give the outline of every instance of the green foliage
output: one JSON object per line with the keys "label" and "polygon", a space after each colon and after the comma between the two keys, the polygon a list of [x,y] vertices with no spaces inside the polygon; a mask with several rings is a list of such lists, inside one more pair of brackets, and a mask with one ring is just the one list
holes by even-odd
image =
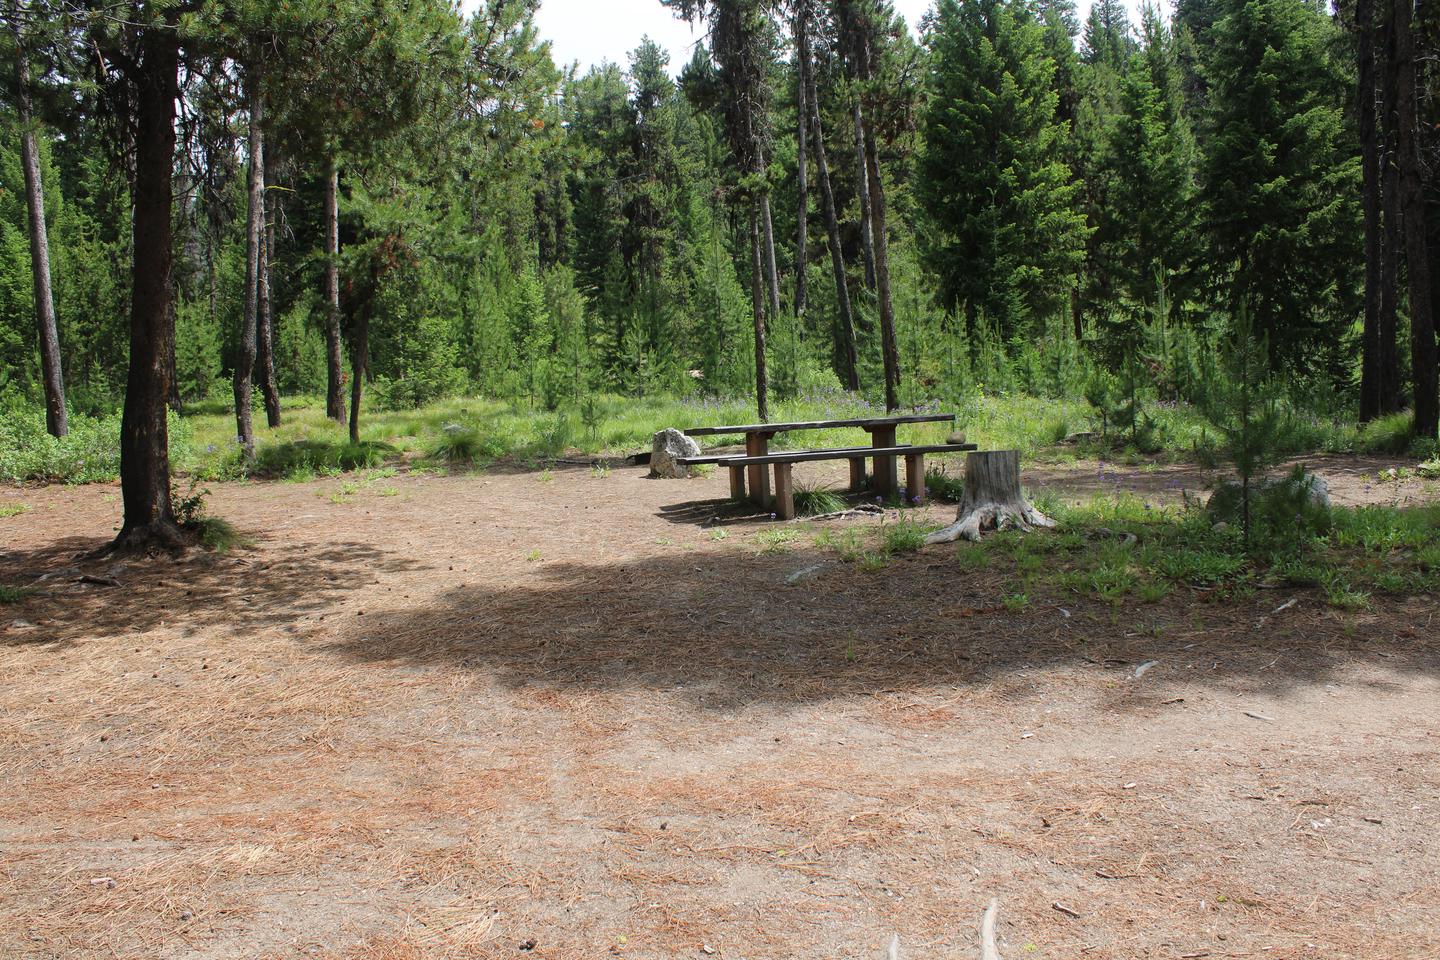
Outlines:
{"label": "green foliage", "polygon": [[929,496],[933,499],[951,503],[959,503],[964,496],[964,480],[963,473],[950,474],[946,464],[941,463],[927,468],[925,479],[925,487]]}
{"label": "green foliage", "polygon": [[1281,453],[1279,440],[1282,420],[1274,382],[1268,374],[1265,346],[1252,329],[1247,302],[1241,298],[1236,316],[1234,338],[1225,355],[1225,375],[1210,394],[1205,411],[1222,439],[1221,450],[1234,466],[1239,478],[1239,515],[1246,547],[1250,547],[1252,530],[1252,487],[1264,469],[1278,459]]}
{"label": "green foliage", "polygon": [[[119,416],[91,417],[72,411],[69,419],[70,433],[64,438],[55,438],[46,433],[44,409],[38,403],[13,402],[0,404],[0,482],[11,483],[42,481],[73,483],[105,482],[119,476]],[[183,443],[183,436],[172,439]]]}
{"label": "green foliage", "polygon": [[30,592],[25,588],[4,584],[0,584],[0,604],[14,604],[20,602]]}
{"label": "green foliage", "polygon": [[847,504],[842,495],[826,485],[816,485],[796,484],[793,494],[796,512],[801,516],[815,516],[839,512],[846,509]]}
{"label": "green foliage", "polygon": [[1204,204],[1210,269],[1221,297],[1228,297],[1234,284],[1249,304],[1257,336],[1267,342],[1271,360],[1286,359],[1294,370],[1312,368],[1332,357],[1351,318],[1359,256],[1359,156],[1345,122],[1351,84],[1340,58],[1339,25],[1308,0],[1215,0],[1216,19],[1203,54],[1203,72],[1210,89],[1201,125],[1201,198]]}
{"label": "green foliage", "polygon": [[901,516],[891,521],[881,523],[880,549],[887,556],[891,556],[918,551],[924,544],[926,537],[938,527],[934,524],[916,520],[908,516]]}
{"label": "green foliage", "polygon": [[193,479],[184,494],[173,481],[171,487],[171,501],[176,521],[184,529],[192,532],[203,545],[216,552],[223,553],[233,548],[249,546],[252,541],[237,531],[233,525],[224,519],[210,515],[206,501],[211,492],[207,489],[198,487]]}
{"label": "green foliage", "polygon": [[1057,119],[1058,97],[1051,84],[1056,64],[1047,56],[1045,29],[1019,0],[940,1],[930,36],[930,94],[919,166],[919,192],[930,228],[925,232],[927,261],[940,279],[942,302],[953,308],[964,305],[973,331],[980,316],[997,324],[1004,337],[1030,332],[1029,322],[1058,310],[1081,263],[1087,230],[1077,206],[1077,188],[1062,159],[1067,126]]}
{"label": "green foliage", "polygon": [[329,475],[377,466],[390,456],[399,452],[397,448],[389,444],[364,440],[358,444],[337,438],[333,440],[301,440],[260,447],[253,470],[258,475],[296,479],[308,479],[318,475]]}

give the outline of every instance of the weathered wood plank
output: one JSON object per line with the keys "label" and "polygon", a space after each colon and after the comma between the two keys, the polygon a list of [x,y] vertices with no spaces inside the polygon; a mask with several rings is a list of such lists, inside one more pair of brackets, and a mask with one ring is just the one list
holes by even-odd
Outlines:
{"label": "weathered wood plank", "polygon": [[786,462],[778,462],[774,464],[775,482],[775,504],[774,511],[777,519],[786,521],[795,519],[795,512],[793,478],[793,464]]}
{"label": "weathered wood plank", "polygon": [[867,428],[879,425],[896,425],[900,424],[955,421],[956,414],[944,414],[902,415],[898,416],[778,423],[717,426],[686,429],[684,433],[690,436],[706,436],[737,433],[753,434],[759,433],[772,434],[795,430],[853,427]]}
{"label": "weathered wood plank", "polygon": [[905,455],[906,463],[906,499],[908,503],[917,506],[922,505],[925,501],[925,482],[924,453],[911,453]]}
{"label": "weathered wood plank", "polygon": [[765,467],[770,461],[764,459],[768,453],[768,434],[752,433],[746,436],[747,457],[739,459],[749,468],[748,483],[750,499],[763,508],[769,503],[769,476]]}
{"label": "weathered wood plank", "polygon": [[908,446],[839,448],[823,450],[803,450],[753,456],[740,457],[731,462],[746,466],[769,465],[779,462],[797,463],[879,456],[907,456],[913,454],[924,454],[969,452],[978,449],[974,443]]}

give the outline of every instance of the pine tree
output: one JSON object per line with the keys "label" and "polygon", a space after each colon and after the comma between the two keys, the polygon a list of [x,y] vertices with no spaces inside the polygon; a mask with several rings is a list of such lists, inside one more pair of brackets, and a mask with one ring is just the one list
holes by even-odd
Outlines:
{"label": "pine tree", "polygon": [[918,167],[918,191],[930,228],[924,233],[926,260],[939,278],[942,299],[948,307],[964,306],[973,331],[981,314],[997,323],[1006,340],[1061,307],[1081,262],[1086,228],[1076,205],[1077,191],[1061,154],[1068,127],[1056,118],[1057,96],[1051,84],[1053,65],[1044,53],[1045,31],[1019,0],[940,0],[930,39],[929,101],[924,122],[924,143]]}
{"label": "pine tree", "polygon": [[1175,280],[1187,269],[1194,250],[1196,144],[1183,113],[1183,98],[1170,35],[1153,7],[1144,8],[1142,24],[1143,46],[1129,59],[1121,85],[1121,114],[1111,131],[1110,153],[1111,205],[1105,212],[1105,224],[1100,231],[1117,249],[1112,263],[1118,291],[1130,305],[1129,315],[1148,313],[1158,284],[1183,298],[1186,288]]}
{"label": "pine tree", "polygon": [[1209,242],[1210,273],[1217,289],[1230,290],[1232,276],[1242,284],[1257,334],[1268,343],[1272,362],[1288,361],[1312,370],[1351,319],[1338,309],[1337,292],[1354,290],[1361,232],[1358,205],[1360,175],[1357,148],[1345,124],[1346,78],[1336,58],[1336,27],[1307,0],[1215,0],[1222,16],[1210,31],[1214,43],[1203,63],[1209,91],[1202,136],[1201,193]]}

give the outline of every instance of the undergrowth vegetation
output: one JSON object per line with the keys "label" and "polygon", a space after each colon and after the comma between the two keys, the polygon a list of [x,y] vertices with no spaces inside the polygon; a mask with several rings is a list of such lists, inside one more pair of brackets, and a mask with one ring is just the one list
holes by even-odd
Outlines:
{"label": "undergrowth vegetation", "polygon": [[[1101,496],[1079,504],[1065,504],[1051,497],[1035,497],[1036,506],[1059,522],[1055,530],[995,531],[978,543],[960,542],[950,555],[961,570],[1002,569],[1013,573],[1012,591],[1004,605],[1012,611],[1026,609],[1042,594],[1078,596],[1114,604],[1158,602],[1178,590],[1220,600],[1274,587],[1312,587],[1321,590],[1327,603],[1340,609],[1361,609],[1377,594],[1404,596],[1440,591],[1440,505],[1406,508],[1378,506],[1330,508],[1307,502],[1298,516],[1293,487],[1278,483],[1256,498],[1255,535],[1247,553],[1240,529],[1215,512],[1195,507],[1157,507],[1134,495]],[[881,570],[897,557],[919,550],[935,527],[907,511],[889,511],[877,525],[822,530],[813,537],[813,546],[866,569]],[[786,547],[797,542],[787,533]]]}
{"label": "undergrowth vegetation", "polygon": [[1043,587],[1113,603],[1158,601],[1178,589],[1223,599],[1267,587],[1317,587],[1332,606],[1348,609],[1364,607],[1373,594],[1410,595],[1440,590],[1440,506],[1331,508],[1310,504],[1303,522],[1283,513],[1294,506],[1287,491],[1268,501],[1261,496],[1254,540],[1247,554],[1238,528],[1196,508],[1161,509],[1134,497],[1109,497],[1074,506],[1046,502],[1043,508],[1061,523],[1056,531],[1000,532],[977,544],[960,544],[955,559],[964,566],[1012,563],[1021,591],[1031,595]]}
{"label": "undergrowth vegetation", "polygon": [[[257,431],[257,459],[246,465],[236,440],[234,418],[223,400],[199,402],[169,420],[172,464],[176,471],[208,482],[254,478],[308,481],[408,458],[451,470],[479,467],[504,459],[535,463],[567,454],[618,455],[648,448],[652,433],[667,426],[713,426],[754,420],[750,399],[667,398],[596,395],[553,411],[477,398],[445,398],[422,408],[369,412],[358,445],[350,442],[344,428],[327,420],[319,398],[297,397],[284,400],[282,427]],[[1101,457],[1120,462],[1193,459],[1211,467],[1223,459],[1219,438],[1204,416],[1188,404],[1153,402],[1146,407],[1150,436],[1159,454],[1138,449],[1122,433],[1101,434],[1096,413],[1086,402],[972,389],[947,401],[927,401],[918,410],[956,413],[958,427],[983,448],[1017,448],[1030,459],[1052,462]],[[70,436],[59,440],[45,433],[43,412],[33,406],[13,403],[0,408],[0,483],[115,481],[119,470],[119,417],[72,415]],[[1346,452],[1435,457],[1433,445],[1412,442],[1409,414],[1380,419],[1363,427],[1304,414],[1286,407],[1277,419],[1276,453]],[[864,398],[838,390],[827,390],[773,403],[772,420],[852,419],[883,413]],[[857,427],[777,435],[774,448],[867,445],[870,437]],[[907,442],[943,443],[952,429],[949,423],[908,425]],[[932,496],[956,499],[960,477],[935,471],[926,477]],[[711,447],[742,441],[738,436],[712,438]]]}

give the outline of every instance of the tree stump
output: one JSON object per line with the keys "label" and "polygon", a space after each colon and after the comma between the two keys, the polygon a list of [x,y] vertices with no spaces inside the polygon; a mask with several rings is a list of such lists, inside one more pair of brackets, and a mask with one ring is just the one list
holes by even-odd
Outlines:
{"label": "tree stump", "polygon": [[978,542],[982,530],[1011,528],[1027,531],[1035,527],[1054,527],[1055,523],[1024,500],[1020,484],[1020,456],[1018,450],[970,452],[966,460],[963,495],[954,524],[927,537],[926,544],[945,543],[961,538]]}

